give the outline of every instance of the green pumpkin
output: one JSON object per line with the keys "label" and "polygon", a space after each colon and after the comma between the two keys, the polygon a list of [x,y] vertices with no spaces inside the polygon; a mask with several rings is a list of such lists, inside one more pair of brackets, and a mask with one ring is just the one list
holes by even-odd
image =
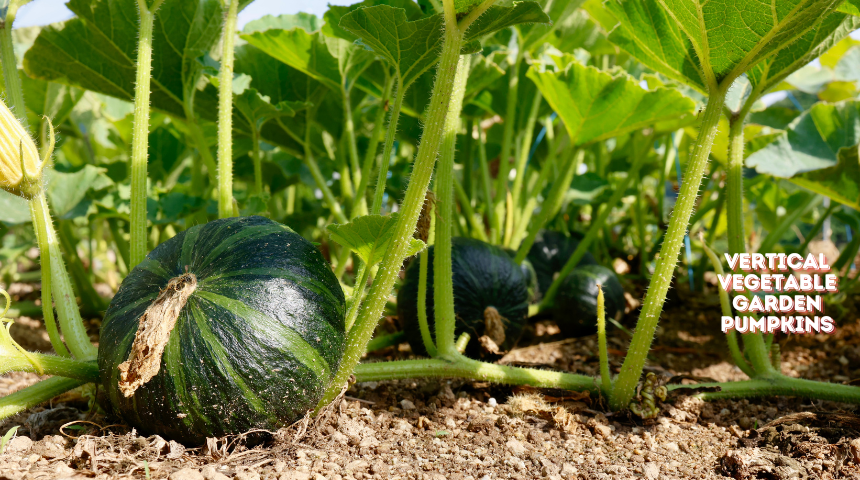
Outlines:
{"label": "green pumpkin", "polygon": [[[261,216],[223,219],[192,227],[158,246],[126,278],[111,303],[102,326],[98,360],[102,382],[115,413],[144,434],[156,434],[186,442],[244,432],[252,428],[275,429],[292,423],[316,405],[337,369],[345,348],[345,299],[339,283],[317,248],[287,227]],[[196,276],[197,286],[181,309],[165,346],[157,374],[127,398],[119,389],[119,365],[129,358],[142,315],[171,280],[188,272]]]}
{"label": "green pumpkin", "polygon": [[[452,242],[452,266],[455,313],[457,317],[455,332],[456,337],[465,332],[469,333],[471,338],[465,354],[474,358],[484,356],[478,338],[485,334],[485,322],[484,315],[486,307],[494,307],[501,316],[506,338],[499,346],[503,352],[512,349],[518,340],[526,323],[528,310],[528,299],[527,280],[523,271],[503,249],[475,239],[453,237]],[[397,301],[397,312],[406,337],[414,353],[421,355],[427,355],[421,336],[417,312],[419,261],[411,262],[405,273],[405,278],[398,292]],[[431,336],[435,339],[433,287],[433,259],[435,250],[432,245],[428,250],[428,264],[426,309]]]}
{"label": "green pumpkin", "polygon": [[[571,237],[559,232],[546,230],[539,233],[528,253],[527,258],[531,263],[536,273],[539,291],[541,295],[547,291],[552,283],[556,274],[561,271],[567,261],[577,248],[582,237],[577,233],[573,232]],[[590,252],[586,252],[577,266],[598,264]]]}
{"label": "green pumpkin", "polygon": [[585,265],[576,268],[560,285],[552,310],[553,317],[561,331],[567,337],[578,337],[591,335],[597,332],[597,299],[598,289],[596,285],[600,284],[604,294],[605,317],[619,319],[625,308],[624,290],[615,273],[608,268],[598,265]]}

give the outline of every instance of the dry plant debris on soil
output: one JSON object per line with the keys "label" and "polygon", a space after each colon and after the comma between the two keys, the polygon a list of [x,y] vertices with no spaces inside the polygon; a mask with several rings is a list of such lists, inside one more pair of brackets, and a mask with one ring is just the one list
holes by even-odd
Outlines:
{"label": "dry plant debris on soil", "polygon": [[[801,479],[860,478],[860,420],[853,405],[785,398],[706,402],[688,397],[670,396],[656,420],[644,422],[627,414],[610,414],[597,399],[572,392],[527,389],[440,379],[434,380],[354,383],[342,401],[318,421],[305,421],[276,432],[255,432],[224,439],[210,439],[205,446],[186,446],[154,436],[146,437],[89,408],[92,390],[71,392],[0,423],[0,433],[21,426],[0,457],[0,480],[64,478],[168,478],[173,480],[272,479],[534,479],[662,479],[721,478]],[[723,381],[744,378],[723,356],[725,349],[715,321],[717,295],[685,295],[682,287],[673,289],[648,369],[666,380],[680,374]],[[815,379],[845,382],[860,377],[860,316],[851,312],[834,336],[793,336],[783,340],[783,372]],[[530,327],[519,347],[501,361],[594,374],[599,369],[595,338],[560,339],[556,325],[545,321]],[[39,320],[21,318],[12,331],[26,348],[47,350],[49,345]],[[0,377],[0,396],[37,381],[35,374],[17,373]],[[612,368],[616,372],[629,337],[616,328],[609,339]],[[407,344],[380,351],[365,361],[409,357]],[[15,286],[22,298],[39,294],[31,288]],[[97,332],[97,321],[89,326]]]}

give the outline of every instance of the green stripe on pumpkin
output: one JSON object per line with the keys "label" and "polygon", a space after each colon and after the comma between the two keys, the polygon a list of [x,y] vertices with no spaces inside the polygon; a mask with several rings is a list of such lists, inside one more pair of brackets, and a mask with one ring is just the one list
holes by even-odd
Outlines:
{"label": "green stripe on pumpkin", "polygon": [[228,237],[218,244],[219,245],[210,251],[200,265],[208,265],[214,261],[217,257],[240,242],[252,240],[285,231],[277,225],[262,225],[251,228],[246,228]]}
{"label": "green stripe on pumpkin", "polygon": [[250,268],[235,271],[225,272],[209,276],[199,282],[198,288],[207,285],[217,285],[223,280],[229,279],[236,276],[247,275],[283,279],[290,281],[297,285],[304,287],[318,294],[327,296],[332,301],[339,302],[338,297],[330,290],[326,284],[295,273],[284,269],[262,268]]}
{"label": "green stripe on pumpkin", "polygon": [[198,308],[193,308],[190,311],[192,317],[199,330],[200,335],[208,345],[214,357],[218,360],[217,367],[225,377],[229,379],[243,392],[243,396],[255,411],[267,417],[270,421],[274,422],[278,421],[266,409],[261,399],[249,388],[244,380],[232,367],[228,359],[228,355],[223,346],[211,330],[206,318]]}
{"label": "green stripe on pumpkin", "polygon": [[183,240],[182,248],[180,258],[180,266],[179,264],[180,271],[184,271],[184,266],[192,266],[192,252],[202,228],[189,228],[185,233]]}
{"label": "green stripe on pumpkin", "polygon": [[261,338],[270,338],[281,342],[285,348],[281,350],[293,356],[312,371],[320,378],[325,379],[330,378],[330,368],[327,361],[308,343],[295,331],[291,328],[237,300],[199,289],[193,295],[207,300],[237,315],[248,320],[247,325],[257,331]]}
{"label": "green stripe on pumpkin", "polygon": [[162,278],[166,279],[170,279],[172,276],[164,267],[159,261],[149,258],[145,258],[136,268],[148,271]]}
{"label": "green stripe on pumpkin", "polygon": [[[205,424],[211,423],[204,413],[204,408],[195,394],[188,389],[183,368],[184,359],[181,353],[181,336],[171,334],[162,356],[161,367],[173,382],[175,386],[175,392],[182,405],[174,409],[178,411],[188,411],[192,414],[182,418],[182,423],[192,429],[192,419],[199,419]],[[181,315],[172,333],[177,331],[180,327],[180,322],[188,318],[187,316],[192,310],[199,310],[192,304],[194,300],[189,300],[184,308],[188,313]]]}

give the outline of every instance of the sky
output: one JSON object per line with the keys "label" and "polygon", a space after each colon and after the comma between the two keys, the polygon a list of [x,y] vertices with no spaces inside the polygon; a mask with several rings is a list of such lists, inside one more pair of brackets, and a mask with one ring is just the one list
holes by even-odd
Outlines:
{"label": "sky", "polygon": [[[361,0],[255,0],[238,14],[238,28],[240,29],[248,22],[266,15],[294,14],[300,11],[314,14],[321,17],[329,4],[336,5],[348,5]],[[70,18],[74,15],[65,5],[68,0],[35,0],[20,9],[15,22],[14,27],[20,27],[42,25],[62,21]]]}

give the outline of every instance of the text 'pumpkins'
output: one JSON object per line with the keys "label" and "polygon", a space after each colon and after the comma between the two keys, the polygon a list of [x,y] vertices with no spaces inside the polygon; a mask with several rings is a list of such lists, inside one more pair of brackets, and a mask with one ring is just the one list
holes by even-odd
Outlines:
{"label": "text 'pumpkins'", "polygon": [[316,405],[336,371],[345,347],[345,299],[338,281],[315,246],[284,225],[256,216],[218,220],[192,227],[158,246],[127,276],[110,305],[102,327],[98,359],[101,378],[115,412],[140,431],[195,443],[209,437],[243,432],[253,428],[276,429],[295,421]]}

